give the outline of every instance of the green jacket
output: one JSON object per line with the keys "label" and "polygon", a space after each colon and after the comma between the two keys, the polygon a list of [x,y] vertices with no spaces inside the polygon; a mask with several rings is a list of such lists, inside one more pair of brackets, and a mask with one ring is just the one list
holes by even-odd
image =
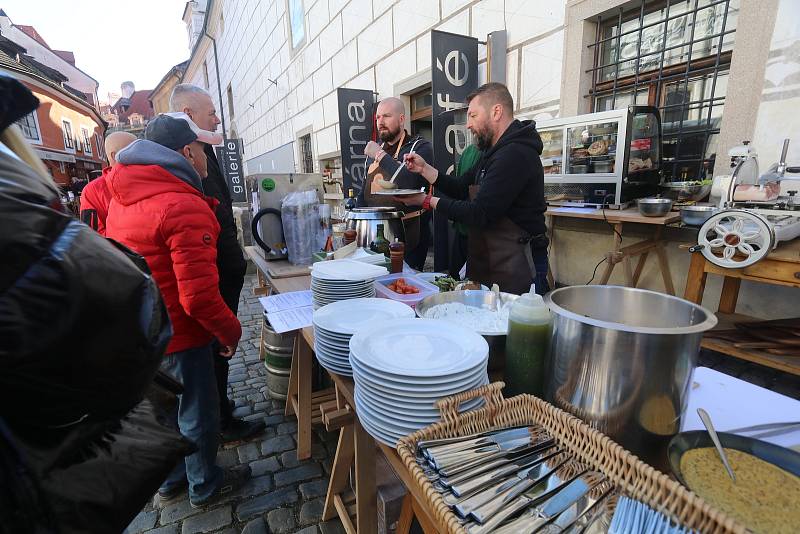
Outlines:
{"label": "green jacket", "polygon": [[[455,169],[455,175],[460,176],[471,170],[478,162],[482,155],[480,151],[475,144],[470,144],[461,155]],[[454,222],[453,225],[457,232],[462,235],[467,235],[468,231],[468,226],[462,223]]]}

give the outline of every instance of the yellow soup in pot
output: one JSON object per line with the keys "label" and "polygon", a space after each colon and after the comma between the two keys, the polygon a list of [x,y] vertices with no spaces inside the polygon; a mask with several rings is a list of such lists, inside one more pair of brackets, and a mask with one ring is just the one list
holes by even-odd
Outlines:
{"label": "yellow soup in pot", "polygon": [[744,452],[726,448],[726,453],[736,477],[735,482],[729,477],[714,447],[691,449],[681,457],[680,468],[688,487],[707,501],[756,533],[796,533],[800,527],[800,478],[776,466]]}

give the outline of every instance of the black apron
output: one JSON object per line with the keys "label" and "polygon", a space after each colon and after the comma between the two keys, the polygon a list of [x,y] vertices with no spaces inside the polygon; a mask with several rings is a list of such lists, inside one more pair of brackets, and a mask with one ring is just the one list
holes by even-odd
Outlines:
{"label": "black apron", "polygon": [[[491,223],[485,228],[469,226],[468,243],[467,277],[472,281],[491,287],[496,282],[499,286],[501,291],[520,295],[529,291],[535,271],[530,245],[533,236],[511,220],[508,216],[504,216],[499,220]],[[480,171],[475,185],[469,185],[469,199],[474,202],[480,188],[480,183],[485,171]]]}

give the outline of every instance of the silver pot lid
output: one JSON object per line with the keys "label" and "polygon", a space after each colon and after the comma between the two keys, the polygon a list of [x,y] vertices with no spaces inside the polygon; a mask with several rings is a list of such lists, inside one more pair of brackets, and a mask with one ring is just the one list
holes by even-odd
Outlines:
{"label": "silver pot lid", "polygon": [[355,208],[346,212],[345,216],[345,220],[377,220],[400,219],[403,217],[403,212],[391,207],[372,207],[368,208]]}

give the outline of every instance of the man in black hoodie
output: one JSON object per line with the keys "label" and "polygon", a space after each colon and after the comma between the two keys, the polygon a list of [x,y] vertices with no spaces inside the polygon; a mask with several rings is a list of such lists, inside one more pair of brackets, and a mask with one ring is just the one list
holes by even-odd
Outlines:
{"label": "man in black hoodie", "polygon": [[[232,201],[229,189],[220,169],[213,146],[204,143],[204,150],[208,162],[207,177],[203,179],[203,189],[206,195],[214,198],[220,201],[215,213],[221,231],[217,242],[217,263],[219,274],[219,288],[223,299],[232,312],[237,315],[240,294],[244,281],[247,265],[237,237],[237,230],[232,211]],[[214,349],[215,357],[214,361],[220,402],[220,426],[224,442],[237,441],[249,438],[263,432],[265,428],[263,421],[248,422],[233,417],[233,406],[227,395],[227,387],[229,367],[229,359],[218,356]],[[184,112],[203,130],[215,132],[220,122],[212,99],[208,92],[201,88],[190,84],[179,84],[174,88],[170,100],[170,106],[173,112]]]}
{"label": "man in black hoodie", "polygon": [[428,182],[450,197],[434,197],[430,193],[396,199],[412,205],[422,205],[425,210],[440,210],[453,220],[468,225],[468,245],[467,275],[470,280],[490,286],[496,282],[502,291],[519,294],[527,292],[532,281],[536,280],[538,293],[546,292],[547,242],[544,214],[546,210],[540,154],[543,146],[533,121],[521,121],[513,119],[513,100],[507,88],[500,83],[487,83],[468,96],[468,127],[484,157],[470,171],[459,177],[441,174],[417,154],[405,155],[405,164],[410,171],[421,174]]}

